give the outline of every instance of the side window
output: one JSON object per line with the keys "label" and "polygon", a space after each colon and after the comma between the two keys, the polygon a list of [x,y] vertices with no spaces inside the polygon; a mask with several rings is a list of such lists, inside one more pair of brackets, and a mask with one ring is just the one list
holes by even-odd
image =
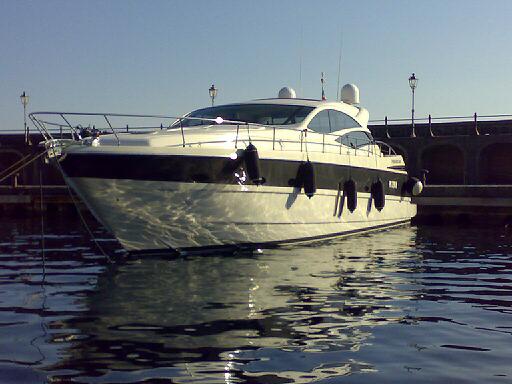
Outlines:
{"label": "side window", "polygon": [[334,110],[329,110],[330,123],[332,131],[336,131],[349,128],[356,128],[361,126],[357,121],[348,115],[342,112]]}
{"label": "side window", "polygon": [[357,148],[368,145],[372,144],[372,138],[366,132],[360,131],[354,131],[346,134],[341,137],[341,142],[345,145],[353,148]]}
{"label": "side window", "polygon": [[320,133],[327,133],[331,132],[330,126],[329,115],[329,111],[327,110],[323,110],[314,117],[308,125],[308,128]]}

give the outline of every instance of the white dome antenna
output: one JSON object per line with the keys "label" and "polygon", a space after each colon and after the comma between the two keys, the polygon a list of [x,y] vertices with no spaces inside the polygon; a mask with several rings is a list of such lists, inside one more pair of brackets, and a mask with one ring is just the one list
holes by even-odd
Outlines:
{"label": "white dome antenna", "polygon": [[289,87],[284,87],[280,89],[278,94],[278,98],[296,98],[296,93],[294,89]]}
{"label": "white dome antenna", "polygon": [[347,84],[342,87],[341,92],[341,101],[345,103],[353,105],[355,104],[359,104],[359,90],[357,86],[353,84]]}

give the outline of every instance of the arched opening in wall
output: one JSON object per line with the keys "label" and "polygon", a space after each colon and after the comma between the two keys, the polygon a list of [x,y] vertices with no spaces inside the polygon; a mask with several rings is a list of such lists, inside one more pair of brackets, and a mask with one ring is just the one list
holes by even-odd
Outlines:
{"label": "arched opening in wall", "polygon": [[481,184],[497,184],[501,185],[505,184],[509,185],[512,184],[512,143],[495,143],[497,144],[492,144],[486,147],[481,151],[479,161],[479,168],[480,172],[479,179]]}
{"label": "arched opening in wall", "polygon": [[459,148],[453,145],[438,145],[427,148],[422,154],[421,159],[421,168],[428,171],[426,178],[427,184],[443,184],[460,185],[464,184],[464,154]]}
{"label": "arched opening in wall", "polygon": [[408,157],[407,158],[407,153],[405,149],[398,145],[391,145],[392,149],[394,150],[397,155],[401,155],[406,163],[407,163]]}
{"label": "arched opening in wall", "polygon": [[402,156],[403,160],[405,164],[405,169],[410,173],[414,172],[411,168],[411,165],[408,160],[408,153],[406,149],[399,145],[393,144],[389,144],[394,154]]}
{"label": "arched opening in wall", "polygon": [[[3,177],[5,176],[15,168],[6,172],[4,171],[8,170],[15,163],[22,159],[22,154],[17,152],[11,151],[6,152],[0,152],[0,176]],[[19,184],[23,184],[24,180],[24,171],[23,169],[1,182],[1,185],[11,185],[13,186]]]}

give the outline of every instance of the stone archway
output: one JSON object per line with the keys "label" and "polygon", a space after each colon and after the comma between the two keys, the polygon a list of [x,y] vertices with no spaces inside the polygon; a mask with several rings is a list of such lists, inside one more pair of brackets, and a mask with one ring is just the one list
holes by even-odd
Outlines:
{"label": "stone archway", "polygon": [[426,179],[428,184],[460,185],[464,184],[464,154],[461,149],[454,145],[444,144],[446,145],[438,145],[427,147],[421,155],[421,168],[427,170],[428,172]]}
{"label": "stone archway", "polygon": [[495,143],[486,147],[480,152],[479,161],[479,180],[481,184],[487,184],[512,185],[512,143]]}
{"label": "stone archway", "polygon": [[394,150],[397,155],[401,155],[406,163],[408,163],[408,155],[407,150],[400,145],[396,144],[390,144],[391,148]]}

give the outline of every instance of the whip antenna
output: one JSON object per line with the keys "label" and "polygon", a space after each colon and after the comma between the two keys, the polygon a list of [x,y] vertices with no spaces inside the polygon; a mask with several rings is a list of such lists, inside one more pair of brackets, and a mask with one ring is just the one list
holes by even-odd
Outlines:
{"label": "whip antenna", "polygon": [[342,49],[342,45],[343,41],[342,37],[343,37],[341,33],[340,34],[340,46],[339,50],[338,67],[337,89],[337,91],[336,101],[340,101],[340,94],[339,96],[340,90],[340,85],[341,69]]}
{"label": "whip antenna", "polygon": [[302,98],[302,61],[303,41],[303,25],[301,25],[300,41],[299,64],[299,92]]}
{"label": "whip antenna", "polygon": [[321,89],[322,93],[321,94],[321,98],[323,101],[327,99],[326,98],[324,88],[324,83],[325,81],[324,76],[324,72],[321,72]]}

